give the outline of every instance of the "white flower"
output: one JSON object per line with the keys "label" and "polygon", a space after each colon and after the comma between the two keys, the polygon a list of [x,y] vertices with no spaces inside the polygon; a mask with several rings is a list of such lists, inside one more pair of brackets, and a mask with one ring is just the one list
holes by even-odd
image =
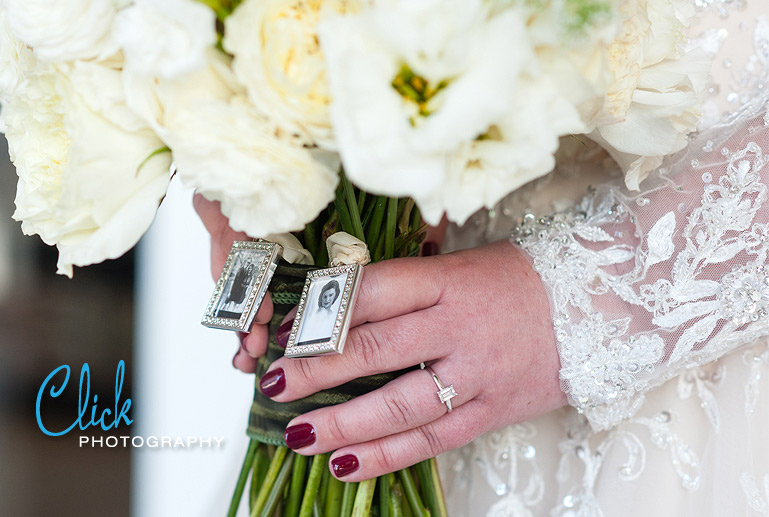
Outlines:
{"label": "white flower", "polygon": [[132,110],[145,120],[162,139],[166,142],[169,119],[174,114],[184,110],[189,105],[212,100],[227,101],[235,94],[244,94],[244,90],[237,82],[231,70],[229,57],[215,49],[207,49],[205,66],[194,71],[174,78],[155,77],[137,73],[131,68],[126,69],[122,75],[127,103]]}
{"label": "white flower", "polygon": [[31,50],[13,36],[10,31],[7,24],[7,18],[5,10],[0,7],[0,102],[7,102],[24,76],[26,71],[33,66],[34,60]]}
{"label": "white flower", "polygon": [[[355,15],[331,17],[320,23],[321,44],[326,56],[332,98],[331,115],[345,169],[352,182],[365,190],[394,196],[409,195],[416,200],[427,223],[437,224],[445,210],[449,218],[461,224],[473,211],[493,203],[518,186],[549,171],[559,133],[582,127],[574,109],[562,100],[545,79],[534,88],[524,87],[530,79],[539,80],[533,51],[527,39],[524,21],[516,9],[506,9],[491,15],[484,2],[467,0],[410,2],[406,0],[395,0],[376,4]],[[525,117],[519,110],[528,106],[542,107],[542,112],[527,109]],[[549,110],[549,104],[565,109]],[[534,111],[537,119],[534,123],[529,116]]]}
{"label": "white flower", "polygon": [[220,201],[223,214],[229,218],[231,227],[255,237],[300,230],[317,216],[334,198],[338,176],[334,170],[319,159],[294,136],[287,134],[271,124],[266,117],[255,109],[244,95],[232,92],[227,100],[213,95],[189,96],[185,102],[174,104],[171,110],[167,105],[164,116],[166,141],[172,149],[180,178],[209,199]]}
{"label": "white flower", "polygon": [[133,246],[149,227],[169,181],[168,167],[170,159],[167,154],[154,157],[140,167],[146,158],[162,144],[152,131],[119,101],[121,85],[118,71],[93,63],[80,62],[74,65],[42,65],[30,73],[10,101],[7,115],[9,151],[19,176],[14,219],[21,220],[24,234],[39,234],[47,244],[56,245],[59,250],[58,273],[72,276],[72,265],[81,266],[120,256]]}
{"label": "white flower", "polygon": [[120,0],[5,0],[8,16],[8,22],[14,36],[32,48],[39,59],[49,62],[62,62],[78,59],[105,58],[114,53],[117,48],[111,36],[112,25]]}
{"label": "white flower", "polygon": [[282,129],[301,135],[307,143],[333,149],[333,136],[328,110],[330,102],[324,59],[318,42],[317,25],[323,14],[329,12],[344,13],[358,11],[358,0],[245,0],[225,22],[224,48],[234,56],[233,68],[239,80],[246,87],[251,102]]}
{"label": "white flower", "polygon": [[687,143],[686,135],[695,129],[698,122],[710,66],[710,58],[701,51],[684,52],[686,24],[693,14],[693,7],[688,0],[627,0],[623,7],[625,17],[623,32],[609,48],[610,63],[615,79],[607,94],[603,116],[614,120],[609,123],[594,122],[598,127],[590,136],[608,150],[626,172],[626,183],[629,188],[637,190],[641,181],[662,162],[662,157],[683,148]]}
{"label": "white flower", "polygon": [[159,2],[152,0],[135,0],[133,5],[122,10],[117,16],[115,23],[115,38],[125,53],[126,66],[131,72],[147,76],[166,78],[177,77],[201,68],[206,65],[206,50],[216,43],[215,15],[213,11],[201,3],[193,0],[166,0]]}

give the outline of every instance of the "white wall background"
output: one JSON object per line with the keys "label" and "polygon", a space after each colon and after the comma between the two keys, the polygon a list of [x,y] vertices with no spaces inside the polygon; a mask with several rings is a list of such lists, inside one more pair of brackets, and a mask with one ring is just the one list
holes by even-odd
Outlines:
{"label": "white wall background", "polygon": [[226,437],[222,449],[133,449],[132,514],[139,517],[170,516],[208,516],[225,514],[248,443],[245,432],[253,389],[253,375],[245,375],[231,367],[231,360],[239,343],[232,332],[205,328],[199,323],[214,284],[210,275],[208,235],[192,207],[192,192],[174,180],[152,228],[140,246],[138,258],[136,310],[137,338],[133,372],[134,384],[133,435]]}

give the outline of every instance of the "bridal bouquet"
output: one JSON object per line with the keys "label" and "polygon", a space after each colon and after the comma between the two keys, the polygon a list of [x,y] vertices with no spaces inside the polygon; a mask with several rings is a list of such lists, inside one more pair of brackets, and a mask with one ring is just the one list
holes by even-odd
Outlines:
{"label": "bridal bouquet", "polygon": [[585,135],[605,147],[625,171],[627,187],[634,189],[665,155],[681,149],[697,124],[710,64],[707,54],[687,47],[685,32],[695,9],[690,0],[56,0],[0,0],[0,122],[19,176],[15,215],[25,234],[36,234],[59,249],[58,272],[72,277],[73,268],[120,256],[134,245],[149,226],[173,176],[220,204],[233,229],[264,238],[292,232],[319,265],[324,261],[322,239],[341,229],[367,242],[375,260],[417,253],[424,224],[437,224],[443,216],[459,224],[482,207],[490,207],[519,186],[550,171],[562,135]]}

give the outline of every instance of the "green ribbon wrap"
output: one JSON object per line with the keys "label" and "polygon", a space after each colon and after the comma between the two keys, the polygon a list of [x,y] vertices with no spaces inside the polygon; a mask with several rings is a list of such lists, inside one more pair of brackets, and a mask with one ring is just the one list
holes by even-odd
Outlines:
{"label": "green ribbon wrap", "polygon": [[284,349],[277,345],[275,334],[284,317],[298,302],[305,283],[306,273],[320,268],[315,266],[295,265],[281,261],[276,270],[268,289],[273,299],[274,310],[269,330],[269,341],[267,353],[258,360],[255,379],[255,395],[251,408],[247,433],[253,439],[266,444],[285,446],[283,435],[288,422],[300,415],[319,408],[339,404],[374,390],[394,379],[403,372],[395,372],[360,378],[335,388],[321,391],[303,399],[287,403],[277,403],[262,394],[259,388],[259,380],[275,360],[283,356]]}

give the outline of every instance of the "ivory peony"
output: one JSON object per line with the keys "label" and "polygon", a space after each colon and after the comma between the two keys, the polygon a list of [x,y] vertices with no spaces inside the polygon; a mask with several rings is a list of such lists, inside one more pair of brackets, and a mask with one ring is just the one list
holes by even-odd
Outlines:
{"label": "ivory peony", "polygon": [[329,105],[331,101],[326,78],[326,65],[318,42],[317,25],[324,14],[354,12],[358,10],[358,0],[303,1],[299,0],[245,0],[226,21],[224,48],[234,56],[233,68],[237,77],[245,87],[253,104],[262,111],[281,129],[300,135],[305,143],[319,145],[326,148],[334,148],[333,132],[329,118]]}
{"label": "ivory peony", "polygon": [[128,2],[124,0],[5,0],[4,4],[7,10],[9,27],[15,37],[33,49],[37,58],[49,62],[62,62],[79,59],[107,58],[118,50],[112,36],[112,26],[118,7]]}
{"label": "ivory peony", "polygon": [[662,157],[685,147],[687,134],[695,130],[698,123],[711,61],[702,50],[684,51],[686,24],[694,13],[692,3],[687,0],[627,0],[622,8],[624,19],[623,32],[609,48],[610,65],[614,76],[613,84],[609,86],[603,116],[608,116],[613,122],[598,125],[590,136],[608,150],[626,172],[627,188],[637,190],[641,181],[662,162]]}
{"label": "ivory peony", "polygon": [[152,0],[135,0],[133,5],[120,11],[115,21],[115,38],[125,55],[127,69],[132,73],[153,77],[168,78],[178,77],[201,68],[207,64],[206,53],[217,41],[214,11],[195,0],[166,0],[159,2]]}
{"label": "ivory peony", "polygon": [[216,85],[217,91],[198,91],[198,95],[188,95],[182,100],[164,106],[163,117],[165,140],[172,149],[180,178],[209,199],[220,201],[223,214],[229,218],[231,227],[255,237],[300,230],[317,216],[335,197],[338,162],[325,160],[303,146],[300,139],[279,129],[251,104],[244,94],[226,89],[226,83],[210,79],[205,84]]}
{"label": "ivory peony", "polygon": [[84,266],[120,256],[134,246],[150,225],[169,182],[169,158],[167,154],[153,157],[141,166],[150,154],[163,145],[151,129],[121,103],[119,71],[98,64],[81,62],[73,65],[42,65],[28,72],[26,79],[11,98],[7,110],[7,133],[10,155],[19,176],[14,219],[21,221],[24,234],[39,234],[43,241],[59,248],[58,273],[72,277],[73,266]]}

